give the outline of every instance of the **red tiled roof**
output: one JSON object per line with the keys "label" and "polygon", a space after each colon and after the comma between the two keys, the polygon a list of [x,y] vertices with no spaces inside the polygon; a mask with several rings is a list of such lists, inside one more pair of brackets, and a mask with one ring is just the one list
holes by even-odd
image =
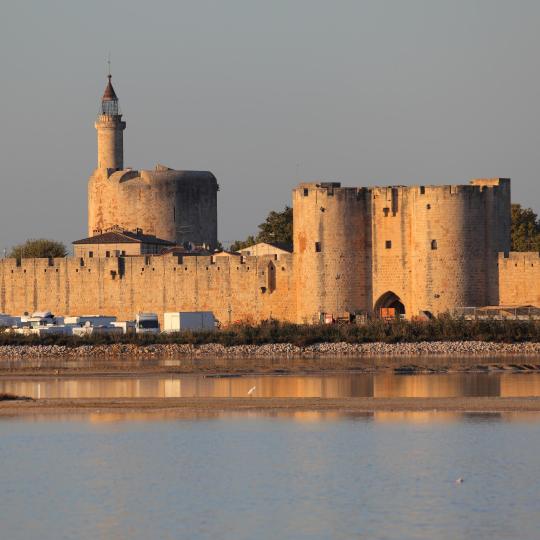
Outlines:
{"label": "red tiled roof", "polygon": [[108,78],[108,83],[104,92],[102,99],[102,101],[107,101],[118,100],[118,99],[115,92],[111,82],[111,75],[109,75]]}

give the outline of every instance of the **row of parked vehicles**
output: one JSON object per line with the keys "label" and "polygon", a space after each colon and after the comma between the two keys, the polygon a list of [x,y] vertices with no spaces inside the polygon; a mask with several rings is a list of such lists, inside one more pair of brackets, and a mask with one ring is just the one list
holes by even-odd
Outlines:
{"label": "row of parked vehicles", "polygon": [[141,333],[178,332],[192,330],[200,330],[211,331],[216,329],[219,325],[212,312],[166,312],[163,316],[163,329],[157,313],[137,313],[134,320],[118,321],[116,317],[99,315],[71,316],[55,316],[49,311],[27,314],[19,317],[0,313],[0,326],[7,331],[23,334],[36,335],[58,334],[82,336],[98,333],[120,334]]}

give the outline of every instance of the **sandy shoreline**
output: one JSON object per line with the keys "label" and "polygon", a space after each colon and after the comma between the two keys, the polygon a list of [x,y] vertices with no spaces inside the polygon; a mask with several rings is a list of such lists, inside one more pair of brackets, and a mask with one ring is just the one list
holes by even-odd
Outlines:
{"label": "sandy shoreline", "polygon": [[112,398],[90,399],[44,399],[29,401],[0,401],[0,417],[52,414],[87,413],[135,413],[139,412],[174,415],[197,414],[224,412],[247,412],[251,411],[284,412],[319,411],[323,412],[354,413],[385,411],[392,412],[415,411],[480,413],[525,412],[540,412],[540,397],[512,398],[490,397],[418,398],[377,398],[364,397],[360,398]]}

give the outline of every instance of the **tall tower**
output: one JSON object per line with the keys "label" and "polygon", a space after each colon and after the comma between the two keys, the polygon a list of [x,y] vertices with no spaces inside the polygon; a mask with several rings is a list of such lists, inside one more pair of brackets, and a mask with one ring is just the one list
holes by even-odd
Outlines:
{"label": "tall tower", "polygon": [[99,114],[95,123],[95,127],[97,131],[98,155],[98,169],[108,169],[119,170],[123,169],[123,131],[126,126],[126,122],[122,120],[122,114],[120,113],[119,102],[111,82],[111,76],[109,73],[108,78],[108,83],[102,98],[100,114]]}
{"label": "tall tower", "polygon": [[117,96],[111,83],[111,73],[101,103],[101,109],[95,123],[98,145],[98,163],[88,181],[88,235],[92,236],[114,227],[130,230],[141,229],[145,232],[182,245],[187,242],[210,245],[213,249],[217,244],[217,194],[219,187],[214,175],[207,171],[180,171],[159,164],[152,170],[124,169],[123,152],[123,134],[126,124],[122,119]]}

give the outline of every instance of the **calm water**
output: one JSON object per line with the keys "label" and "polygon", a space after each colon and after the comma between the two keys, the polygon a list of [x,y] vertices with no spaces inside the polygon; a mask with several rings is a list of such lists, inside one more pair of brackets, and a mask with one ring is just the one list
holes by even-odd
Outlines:
{"label": "calm water", "polygon": [[422,397],[485,396],[502,396],[507,397],[540,396],[540,373],[465,373],[408,375],[343,373],[335,374],[324,373],[319,375],[219,377],[210,377],[186,375],[170,376],[155,375],[130,377],[126,376],[75,377],[0,378],[0,392],[8,392],[38,398],[155,397],[245,397],[250,388],[257,387],[253,395],[262,397]]}
{"label": "calm water", "polygon": [[[462,539],[519,540],[539,538],[540,523],[540,418],[536,415],[468,415],[425,413],[380,413],[358,416],[305,413],[272,417],[258,414],[220,415],[213,418],[151,421],[142,416],[127,417],[95,414],[91,416],[35,420],[0,420],[0,537],[12,540],[43,539],[322,539]],[[464,477],[463,484],[454,484],[457,477]]]}

